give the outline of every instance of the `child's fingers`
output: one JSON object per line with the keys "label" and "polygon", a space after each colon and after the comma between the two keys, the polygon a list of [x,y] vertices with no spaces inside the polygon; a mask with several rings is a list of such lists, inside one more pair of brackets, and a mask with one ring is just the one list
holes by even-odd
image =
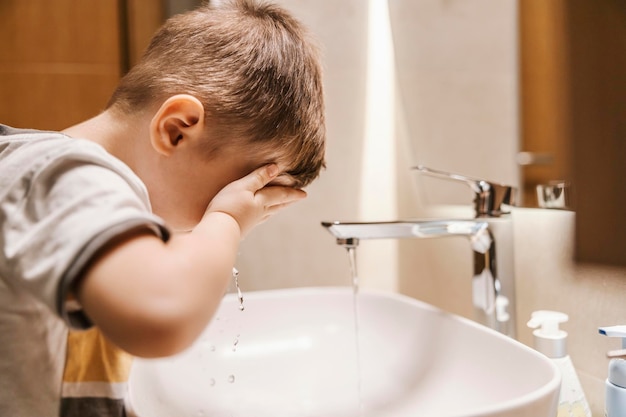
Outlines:
{"label": "child's fingers", "polygon": [[269,164],[256,169],[247,176],[250,182],[251,189],[256,191],[261,189],[264,187],[277,177],[279,173],[279,167],[275,164]]}
{"label": "child's fingers", "polygon": [[264,207],[269,208],[276,206],[279,206],[292,203],[300,200],[306,197],[307,193],[301,189],[297,189],[281,186],[269,186],[257,191],[256,198],[261,200]]}
{"label": "child's fingers", "polygon": [[291,205],[297,201],[299,200],[295,200],[293,201],[286,202],[284,203],[276,204],[272,206],[266,207],[264,214],[261,219],[261,223],[265,221],[281,210]]}

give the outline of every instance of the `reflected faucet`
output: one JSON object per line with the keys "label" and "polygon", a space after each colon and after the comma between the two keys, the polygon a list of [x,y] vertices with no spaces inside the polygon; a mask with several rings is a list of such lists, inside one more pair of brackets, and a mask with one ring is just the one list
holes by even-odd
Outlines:
{"label": "reflected faucet", "polygon": [[[420,173],[439,178],[458,181],[467,184],[474,192],[475,219],[435,220],[418,220],[375,222],[322,222],[329,232],[335,236],[338,244],[348,247],[356,247],[361,239],[434,238],[460,236],[468,238],[473,252],[472,295],[476,321],[511,337],[516,338],[516,318],[515,291],[513,265],[512,227],[507,206],[515,205],[516,189],[513,187],[457,174],[432,169],[422,166],[412,168]],[[498,252],[496,257],[496,242],[498,247]]]}

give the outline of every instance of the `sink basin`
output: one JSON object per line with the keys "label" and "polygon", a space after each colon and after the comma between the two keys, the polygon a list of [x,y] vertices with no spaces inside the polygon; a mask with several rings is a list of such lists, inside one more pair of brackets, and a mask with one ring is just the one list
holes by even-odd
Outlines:
{"label": "sink basin", "polygon": [[471,321],[446,313],[420,301],[394,293],[361,290],[355,298],[351,287],[329,287],[262,291],[245,293],[244,310],[240,310],[238,297],[229,293],[224,299],[214,319],[194,345],[182,353],[170,358],[134,361],[129,382],[130,401],[138,417],[450,417],[454,416],[551,417],[556,415],[560,382],[559,372],[550,360],[525,345]]}

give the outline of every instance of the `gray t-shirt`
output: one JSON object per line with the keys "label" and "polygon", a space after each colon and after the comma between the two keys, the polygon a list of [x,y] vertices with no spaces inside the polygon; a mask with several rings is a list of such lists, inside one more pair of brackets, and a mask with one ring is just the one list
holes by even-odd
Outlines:
{"label": "gray t-shirt", "polygon": [[165,241],[169,238],[163,220],[152,214],[146,187],[128,166],[109,154],[100,146],[87,140],[71,138],[60,133],[14,129],[0,124],[0,416],[58,417],[68,327],[86,328],[91,325],[77,304],[67,299],[72,286],[94,254],[114,238],[137,228],[148,229]]}

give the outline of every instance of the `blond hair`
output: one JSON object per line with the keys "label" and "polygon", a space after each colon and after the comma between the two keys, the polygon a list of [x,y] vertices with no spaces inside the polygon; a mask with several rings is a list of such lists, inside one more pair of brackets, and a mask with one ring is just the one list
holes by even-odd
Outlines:
{"label": "blond hair", "polygon": [[321,67],[317,50],[302,24],[283,9],[268,3],[259,3],[252,0],[230,0],[216,4],[208,3],[193,11],[172,17],[157,31],[141,60],[121,81],[107,106],[128,113],[162,101],[176,94],[191,94],[200,100],[205,108],[205,117],[217,126],[222,137],[231,141],[243,138],[249,145],[258,146],[260,150],[280,150],[290,162],[288,173],[294,178],[297,186],[305,186],[317,177],[324,166],[325,130]]}

